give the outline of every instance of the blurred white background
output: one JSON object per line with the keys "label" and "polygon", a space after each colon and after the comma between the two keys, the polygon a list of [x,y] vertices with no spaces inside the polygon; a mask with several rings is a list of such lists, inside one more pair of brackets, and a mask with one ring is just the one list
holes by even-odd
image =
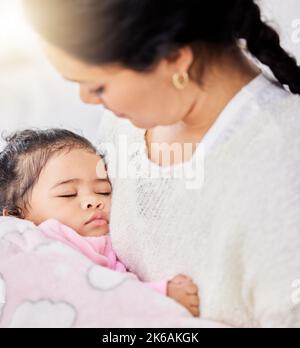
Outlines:
{"label": "blurred white background", "polygon": [[[77,85],[64,81],[54,69],[49,64],[40,49],[37,38],[24,18],[21,4],[21,0],[0,0],[0,135],[9,133],[17,129],[28,127],[64,127],[77,132],[94,141],[101,118],[102,107],[84,105],[79,98],[79,89]],[[0,140],[0,147],[4,142]]]}
{"label": "blurred white background", "polygon": [[[85,105],[80,102],[78,94],[78,87],[63,80],[47,62],[39,47],[35,36],[23,17],[20,4],[21,0],[0,0],[0,133],[7,133],[19,128],[32,127],[65,127],[82,134],[94,141],[101,118],[102,108],[98,107]],[[280,32],[285,46],[289,51],[300,57],[300,0],[262,0],[262,7],[265,15]]]}
{"label": "blurred white background", "polygon": [[300,0],[260,0],[261,5],[264,14],[268,21],[278,30],[281,35],[283,44],[285,48],[296,56],[300,65]]}

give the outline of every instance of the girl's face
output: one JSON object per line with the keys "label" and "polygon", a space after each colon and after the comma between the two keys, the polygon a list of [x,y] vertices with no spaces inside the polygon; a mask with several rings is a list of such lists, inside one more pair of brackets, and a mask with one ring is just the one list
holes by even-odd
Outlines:
{"label": "girl's face", "polygon": [[127,69],[118,65],[103,66],[89,65],[69,55],[60,49],[53,46],[48,43],[44,42],[43,45],[48,57],[51,62],[65,79],[79,83],[80,87],[80,95],[83,102],[91,104],[101,104],[116,114],[116,116],[123,117],[132,122],[137,128],[148,129],[158,126],[172,125],[183,119],[188,112],[195,101],[196,97],[196,93],[199,89],[197,84],[191,81],[184,91],[176,89],[172,83],[172,76],[176,73],[180,73],[188,71],[193,61],[193,54],[191,48],[185,48],[181,49],[176,59],[168,60],[162,60],[154,71],[142,73]]}
{"label": "girl's face", "polygon": [[38,225],[49,219],[56,219],[62,223],[70,227],[82,236],[100,236],[109,233],[109,219],[111,204],[111,196],[112,190],[111,185],[108,179],[103,160],[97,155],[84,149],[75,149],[68,152],[63,152],[53,156],[48,162],[42,171],[38,181],[34,187],[29,201],[27,214],[24,218],[33,222]]}

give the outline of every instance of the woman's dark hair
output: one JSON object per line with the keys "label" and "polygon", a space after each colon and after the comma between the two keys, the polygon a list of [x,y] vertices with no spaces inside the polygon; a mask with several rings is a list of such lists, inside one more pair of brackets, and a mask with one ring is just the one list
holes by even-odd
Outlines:
{"label": "woman's dark hair", "polygon": [[37,31],[49,42],[85,62],[95,64],[120,63],[126,67],[139,71],[147,71],[162,59],[170,55],[179,48],[189,44],[194,48],[198,44],[219,49],[236,46],[240,38],[244,39],[250,53],[262,63],[268,66],[281,84],[288,86],[292,93],[300,94],[300,69],[295,59],[281,47],[279,36],[276,31],[262,20],[259,6],[252,0],[209,0],[205,1],[195,0],[23,0],[26,11]]}
{"label": "woman's dark hair", "polygon": [[97,154],[96,148],[86,139],[67,130],[61,129],[50,129],[48,130],[26,130],[17,132],[5,138],[7,145],[0,154],[0,212],[2,216],[4,209],[8,209],[9,215],[21,218],[23,218],[28,202],[29,195],[39,177],[41,172],[51,157],[55,154],[66,151],[67,152],[75,148],[82,148]]}

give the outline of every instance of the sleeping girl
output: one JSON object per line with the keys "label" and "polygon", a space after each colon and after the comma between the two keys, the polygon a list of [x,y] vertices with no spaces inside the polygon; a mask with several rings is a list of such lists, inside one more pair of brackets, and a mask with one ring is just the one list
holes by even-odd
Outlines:
{"label": "sleeping girl", "polygon": [[[7,145],[0,154],[0,211],[2,216],[10,216],[31,221],[49,238],[54,239],[66,244],[80,252],[97,264],[119,272],[127,272],[126,268],[118,259],[113,250],[109,234],[109,228],[112,188],[106,170],[104,160],[93,145],[86,139],[67,130],[59,129],[43,130],[27,130],[18,132],[6,138]],[[199,316],[199,299],[197,287],[189,277],[182,275],[178,275],[171,279],[146,284],[151,288],[173,299],[185,307],[195,316]]]}

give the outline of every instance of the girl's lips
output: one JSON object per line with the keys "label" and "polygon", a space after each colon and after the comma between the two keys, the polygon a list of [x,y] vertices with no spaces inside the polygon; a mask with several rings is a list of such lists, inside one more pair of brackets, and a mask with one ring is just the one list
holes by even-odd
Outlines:
{"label": "girl's lips", "polygon": [[85,224],[85,225],[92,224],[98,226],[100,226],[107,225],[109,220],[107,214],[104,212],[97,212],[99,213],[94,213],[91,217]]}
{"label": "girl's lips", "polygon": [[92,226],[100,227],[108,225],[108,222],[106,220],[100,219],[96,219],[94,220],[90,222],[89,221],[89,225],[94,225]]}

